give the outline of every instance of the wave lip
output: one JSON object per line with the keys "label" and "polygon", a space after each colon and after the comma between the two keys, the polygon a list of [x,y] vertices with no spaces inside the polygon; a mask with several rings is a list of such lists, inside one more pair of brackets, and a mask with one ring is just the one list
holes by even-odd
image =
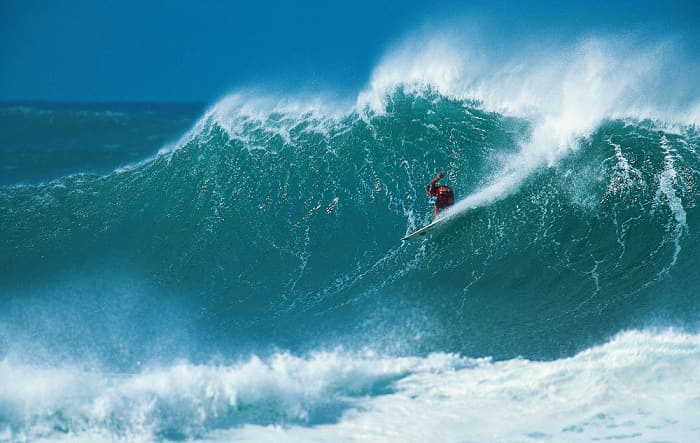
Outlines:
{"label": "wave lip", "polygon": [[630,118],[637,120],[652,119],[671,124],[699,125],[700,96],[693,87],[699,68],[681,55],[671,41],[641,45],[626,37],[607,38],[593,37],[583,39],[571,45],[554,45],[540,42],[528,43],[494,52],[477,34],[451,30],[447,30],[410,38],[390,50],[374,70],[368,85],[358,96],[357,107],[382,114],[395,89],[400,88],[412,94],[421,94],[433,90],[444,96],[480,104],[483,109],[528,120],[532,125],[530,136],[522,142],[518,153],[505,162],[503,169],[477,191],[457,204],[449,215],[505,198],[539,167],[555,165],[559,159],[577,149],[579,140],[588,136],[606,120]]}

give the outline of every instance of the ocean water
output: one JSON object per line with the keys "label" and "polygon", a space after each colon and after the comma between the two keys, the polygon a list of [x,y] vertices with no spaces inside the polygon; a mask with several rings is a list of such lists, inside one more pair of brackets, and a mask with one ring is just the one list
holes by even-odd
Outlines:
{"label": "ocean water", "polygon": [[[697,91],[682,88],[683,64],[670,83],[668,65],[678,61],[657,47],[632,48],[595,38],[549,53],[488,60],[460,42],[432,39],[395,48],[379,62],[365,88],[347,101],[291,94],[276,96],[251,90],[234,92],[208,107],[176,105],[84,105],[6,104],[0,111],[2,170],[0,193],[0,441],[259,441],[526,442],[567,441],[694,442],[700,437],[699,231],[700,109]],[[432,208],[424,187],[440,169],[457,195],[446,226],[428,238],[402,243],[400,237],[430,221]]]}
{"label": "ocean water", "polygon": [[81,172],[104,174],[111,172],[117,167],[139,162],[176,140],[191,127],[193,121],[202,112],[204,105],[198,104],[118,103],[66,103],[17,102],[2,104],[0,108],[0,147],[0,185],[37,183]]}

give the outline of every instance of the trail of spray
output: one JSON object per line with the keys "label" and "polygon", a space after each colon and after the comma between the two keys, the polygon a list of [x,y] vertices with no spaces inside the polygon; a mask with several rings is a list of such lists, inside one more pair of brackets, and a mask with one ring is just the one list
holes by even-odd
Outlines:
{"label": "trail of spray", "polygon": [[467,210],[492,203],[511,195],[527,177],[540,168],[553,165],[564,156],[577,149],[579,140],[592,132],[607,118],[659,119],[684,124],[696,124],[700,100],[697,96],[690,99],[685,95],[690,78],[675,76],[681,86],[669,86],[668,67],[677,63],[672,46],[666,42],[642,47],[622,37],[614,41],[597,38],[586,39],[567,47],[522,46],[505,55],[496,55],[472,36],[468,40],[454,32],[447,31],[422,38],[412,38],[389,53],[374,71],[368,86],[358,97],[357,106],[381,114],[386,108],[386,100],[397,87],[415,95],[431,90],[445,96],[478,103],[486,110],[524,119],[531,123],[531,133],[521,144],[517,153],[503,159],[501,170],[485,181],[482,187],[455,204],[444,216],[449,217]]}

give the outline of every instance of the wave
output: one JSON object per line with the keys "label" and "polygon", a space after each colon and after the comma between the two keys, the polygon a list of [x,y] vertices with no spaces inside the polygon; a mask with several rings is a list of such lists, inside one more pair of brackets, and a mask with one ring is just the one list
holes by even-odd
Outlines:
{"label": "wave", "polygon": [[[187,339],[209,351],[236,352],[259,343],[302,351],[322,345],[350,342],[414,354],[438,349],[478,356],[556,358],[576,352],[621,329],[659,323],[676,326],[694,325],[698,235],[693,228],[697,218],[698,128],[672,118],[698,100],[653,92],[676,57],[659,45],[646,49],[594,38],[557,51],[518,52],[493,59],[440,37],[389,52],[354,105],[339,105],[328,99],[268,99],[252,93],[233,94],[214,105],[180,141],[149,160],[104,176],[71,176],[40,185],[0,187],[0,262],[5,311],[2,326],[8,333],[3,350],[37,335],[45,348],[97,353],[109,359],[136,344],[144,326],[111,304],[104,317],[92,314],[83,301],[113,298],[127,302],[145,292],[167,310],[183,315]],[[430,220],[431,209],[423,186],[441,168],[459,198],[450,212],[460,220],[427,241],[402,245],[397,239]],[[118,318],[125,326],[116,338],[106,336],[99,346],[82,346],[82,328],[64,324],[68,318]],[[166,336],[176,314],[159,323],[158,336]],[[29,304],[50,310],[39,319],[27,314]],[[132,366],[140,354],[125,352],[122,363]],[[138,318],[153,317],[150,305]]]}
{"label": "wave", "polygon": [[[375,70],[368,86],[358,97],[358,105],[381,113],[386,107],[387,92],[399,86],[407,87],[411,93],[420,94],[428,86],[445,96],[478,103],[481,108],[509,116],[527,119],[531,124],[529,137],[519,142],[519,150],[485,188],[456,207],[452,212],[458,212],[508,196],[535,170],[544,165],[551,166],[578,146],[578,140],[590,134],[606,120],[653,120],[686,126],[699,124],[700,97],[692,90],[693,79],[699,68],[682,56],[671,41],[640,44],[631,37],[617,37],[613,39],[589,37],[567,45],[536,41],[492,52],[480,36],[464,31],[444,30],[421,37],[412,36],[387,54]],[[684,66],[680,70],[669,73],[671,66]]]}
{"label": "wave", "polygon": [[[2,188],[1,196],[3,286],[15,296],[8,299],[22,307],[30,297],[40,306],[55,306],[54,290],[26,283],[66,279],[70,289],[52,311],[79,317],[86,308],[76,301],[98,280],[118,289],[123,279],[135,279],[184,315],[194,334],[233,352],[244,343],[268,343],[299,350],[344,340],[421,352],[437,348],[474,355],[556,357],[576,351],[621,328],[644,325],[665,316],[670,325],[691,324],[697,308],[692,289],[698,280],[693,268],[698,252],[698,238],[692,227],[697,215],[698,134],[692,126],[669,131],[651,121],[606,120],[552,166],[513,165],[531,136],[531,122],[494,113],[430,91],[417,95],[395,90],[384,114],[356,113],[330,120],[313,112],[269,114],[264,121],[238,112],[222,113],[220,106],[208,113],[177,149],[138,166],[104,177],[70,177],[45,185]],[[446,231],[424,242],[401,245],[397,238],[429,220],[431,209],[423,187],[436,170],[444,168],[458,196],[456,211],[468,210]],[[79,327],[41,335],[50,347],[80,349]],[[105,355],[117,355],[112,342],[106,340]],[[32,330],[25,324],[9,328],[13,331]],[[386,307],[394,306],[401,315],[391,316]],[[120,339],[138,342],[136,332]],[[116,305],[112,317],[125,318]],[[5,327],[18,322],[6,316]],[[46,327],[29,320],[41,332]],[[411,332],[416,321],[422,331]]]}
{"label": "wave", "polygon": [[[104,175],[76,174],[33,185],[0,186],[0,441],[364,440],[449,441],[499,439],[504,441],[620,439],[687,440],[697,433],[697,399],[687,387],[697,385],[700,237],[697,231],[700,164],[697,91],[688,88],[696,68],[666,45],[637,45],[627,40],[587,39],[570,46],[511,49],[492,56],[475,41],[444,36],[410,41],[387,54],[355,101],[269,95],[251,91],[235,93],[216,103],[176,142],[150,158]],[[441,169],[457,196],[449,226],[428,238],[404,244],[398,238],[431,220],[432,208],[424,186]]]}
{"label": "wave", "polygon": [[205,441],[280,441],[339,440],[424,441],[435,437],[443,441],[484,440],[563,439],[569,441],[589,441],[594,438],[626,438],[686,441],[698,432],[697,399],[688,387],[699,383],[696,367],[700,361],[700,340],[697,335],[668,331],[627,331],[605,343],[565,359],[550,361],[471,359],[452,354],[435,353],[422,357],[385,357],[369,351],[354,353],[339,349],[300,356],[280,352],[263,359],[254,355],[235,363],[194,364],[184,361],[168,366],[142,368],[132,373],[115,373],[69,366],[43,368],[17,363],[8,356],[0,362],[0,423],[0,441],[116,441],[178,441],[201,438]]}

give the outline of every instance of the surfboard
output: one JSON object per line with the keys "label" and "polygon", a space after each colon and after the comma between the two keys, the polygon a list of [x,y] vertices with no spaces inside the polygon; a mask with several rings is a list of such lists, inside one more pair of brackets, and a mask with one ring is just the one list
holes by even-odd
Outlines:
{"label": "surfboard", "polygon": [[407,236],[401,238],[402,241],[411,240],[424,236],[429,233],[433,231],[446,221],[450,217],[444,217],[436,220],[407,235]]}

